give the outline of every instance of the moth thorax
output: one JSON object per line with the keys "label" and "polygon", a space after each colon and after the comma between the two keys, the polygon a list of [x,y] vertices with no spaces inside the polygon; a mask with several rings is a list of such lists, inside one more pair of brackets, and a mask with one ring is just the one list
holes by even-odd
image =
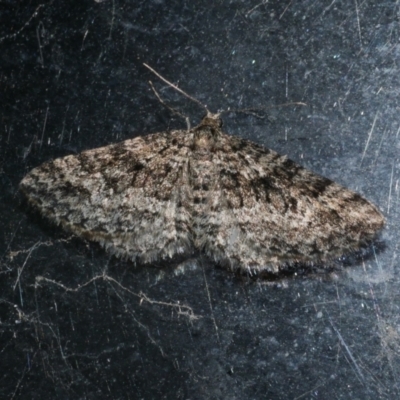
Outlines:
{"label": "moth thorax", "polygon": [[201,126],[194,132],[194,147],[198,149],[205,149],[211,150],[215,145],[218,140],[219,134],[220,136],[220,131],[209,126]]}

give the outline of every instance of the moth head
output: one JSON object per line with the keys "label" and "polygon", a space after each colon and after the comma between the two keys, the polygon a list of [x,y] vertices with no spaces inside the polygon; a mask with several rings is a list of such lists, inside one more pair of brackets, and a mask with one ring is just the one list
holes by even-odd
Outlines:
{"label": "moth head", "polygon": [[221,129],[222,125],[223,125],[222,121],[220,117],[220,113],[215,114],[208,112],[207,114],[202,120],[199,126],[199,127],[203,126],[205,127],[206,126],[217,130]]}
{"label": "moth head", "polygon": [[215,145],[218,139],[221,134],[222,121],[220,118],[220,114],[216,114],[208,113],[202,120],[198,126],[194,128],[194,144],[195,148],[200,149],[211,150]]}

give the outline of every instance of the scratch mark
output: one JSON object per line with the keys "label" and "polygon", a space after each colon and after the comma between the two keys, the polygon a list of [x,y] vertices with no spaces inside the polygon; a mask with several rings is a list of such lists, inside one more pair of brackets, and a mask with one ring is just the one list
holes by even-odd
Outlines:
{"label": "scratch mark", "polygon": [[364,159],[370,142],[375,126],[379,113],[380,112],[377,112],[374,119],[372,126],[369,133],[368,137],[363,154],[361,160],[361,166],[362,164]]}
{"label": "scratch mark", "polygon": [[355,359],[350,350],[339,331],[335,326],[330,318],[329,318],[331,325],[338,337],[342,345],[345,349],[350,358],[354,365],[357,373],[362,382],[365,382],[365,378]]}
{"label": "scratch mark", "polygon": [[359,15],[359,11],[358,4],[357,0],[355,0],[356,12],[357,19],[358,31],[359,39],[360,43],[360,47],[362,50],[362,42],[361,31]]}

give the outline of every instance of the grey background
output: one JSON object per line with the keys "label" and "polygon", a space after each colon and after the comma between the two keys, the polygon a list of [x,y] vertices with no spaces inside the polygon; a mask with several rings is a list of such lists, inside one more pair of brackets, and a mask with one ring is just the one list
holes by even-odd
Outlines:
{"label": "grey background", "polygon": [[[399,397],[400,341],[398,273],[399,183],[399,5],[394,1],[208,1],[118,0],[41,1],[9,1],[0,1],[0,398],[115,399],[388,399]],[[296,276],[271,282],[241,278],[202,259],[197,268],[178,274],[170,267],[142,267],[111,258],[99,247],[72,237],[28,209],[17,190],[20,179],[31,169],[44,161],[152,132],[185,127],[185,122],[168,112],[155,97],[147,83],[151,79],[164,99],[190,117],[193,126],[200,121],[204,111],[162,83],[142,65],[147,63],[214,111],[231,108],[270,107],[267,118],[260,119],[240,114],[224,114],[224,131],[247,138],[287,155],[295,161],[358,192],[377,204],[388,220],[381,237],[385,250],[353,266],[331,274]],[[288,102],[305,102],[307,106],[275,107]]]}

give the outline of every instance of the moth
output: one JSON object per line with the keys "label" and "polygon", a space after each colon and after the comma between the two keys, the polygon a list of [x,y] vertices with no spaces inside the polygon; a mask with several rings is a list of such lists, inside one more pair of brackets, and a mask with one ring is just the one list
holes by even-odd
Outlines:
{"label": "moth", "polygon": [[220,116],[208,111],[199,125],[188,130],[174,130],[141,136],[118,143],[53,160],[33,169],[21,180],[20,187],[31,205],[52,221],[78,236],[100,243],[110,253],[125,259],[146,263],[172,258],[177,255],[189,256],[196,252],[202,252],[214,261],[233,269],[278,273],[284,266],[298,264],[322,264],[363,247],[373,240],[384,224],[384,218],[378,208],[358,194],[328,179],[313,173],[278,153],[244,139],[224,133]]}

